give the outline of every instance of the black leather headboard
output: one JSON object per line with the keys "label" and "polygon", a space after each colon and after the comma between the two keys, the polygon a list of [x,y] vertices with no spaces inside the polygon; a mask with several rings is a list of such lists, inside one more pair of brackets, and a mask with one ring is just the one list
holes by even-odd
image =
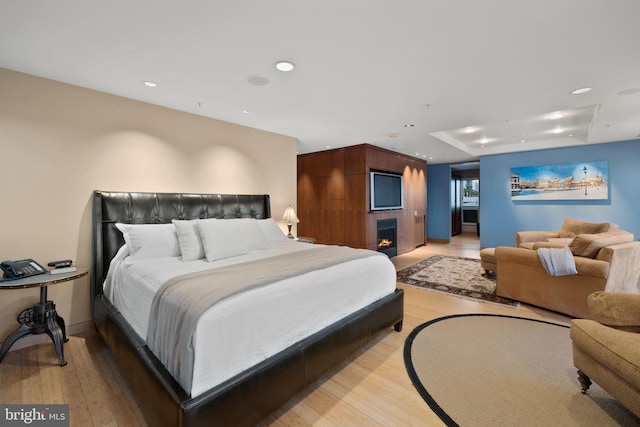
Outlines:
{"label": "black leather headboard", "polygon": [[118,192],[95,191],[93,201],[93,252],[91,282],[92,303],[95,296],[102,293],[102,285],[111,260],[124,242],[121,232],[115,227],[115,223],[150,224],[170,223],[172,219],[197,219],[216,218],[220,219],[243,218],[265,219],[270,217],[270,195],[232,195],[210,194]]}

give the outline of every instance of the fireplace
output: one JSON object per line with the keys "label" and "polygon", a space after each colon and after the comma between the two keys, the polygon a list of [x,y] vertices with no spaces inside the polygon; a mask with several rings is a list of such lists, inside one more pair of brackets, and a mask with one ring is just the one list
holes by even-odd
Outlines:
{"label": "fireplace", "polygon": [[397,255],[397,248],[396,244],[397,238],[397,218],[389,218],[391,219],[377,220],[377,250],[385,254],[389,257],[393,257]]}

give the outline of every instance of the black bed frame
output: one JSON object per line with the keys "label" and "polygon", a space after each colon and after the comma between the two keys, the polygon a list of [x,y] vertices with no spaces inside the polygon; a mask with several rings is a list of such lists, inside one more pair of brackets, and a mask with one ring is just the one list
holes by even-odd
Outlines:
{"label": "black bed frame", "polygon": [[235,195],[111,192],[95,191],[93,201],[93,255],[91,275],[92,312],[96,327],[117,361],[135,396],[138,404],[151,426],[232,426],[255,425],[372,339],[377,333],[393,325],[397,331],[401,331],[403,316],[403,291],[398,289],[392,294],[372,304],[194,398],[190,397],[171,376],[127,322],[103,294],[102,285],[111,260],[123,242],[122,234],[115,227],[115,223],[167,223],[174,219],[219,218],[252,218],[261,219],[270,217],[270,195]]}

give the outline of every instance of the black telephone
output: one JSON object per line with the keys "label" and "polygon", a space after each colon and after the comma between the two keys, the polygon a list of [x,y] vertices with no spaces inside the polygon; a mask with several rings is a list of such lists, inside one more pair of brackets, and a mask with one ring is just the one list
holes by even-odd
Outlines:
{"label": "black telephone", "polygon": [[11,280],[47,273],[46,269],[32,259],[23,259],[25,260],[11,261],[3,261],[0,266],[4,273],[4,280]]}

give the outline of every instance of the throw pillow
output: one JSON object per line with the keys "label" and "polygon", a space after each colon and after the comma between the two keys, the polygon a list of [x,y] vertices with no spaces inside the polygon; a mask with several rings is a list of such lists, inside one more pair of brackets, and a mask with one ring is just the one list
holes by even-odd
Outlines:
{"label": "throw pillow", "polygon": [[201,220],[197,220],[199,232],[201,237],[206,258],[210,262],[235,256],[241,255],[247,253],[248,249],[241,235],[241,229],[237,221],[212,219],[207,219]]}
{"label": "throw pillow", "polygon": [[176,257],[180,255],[180,248],[175,227],[173,224],[132,224],[116,223],[116,227],[122,232],[125,242],[130,250],[129,262],[147,258],[168,257]]}
{"label": "throw pillow", "polygon": [[259,225],[268,242],[278,242],[285,241],[289,240],[282,230],[278,225],[273,218],[267,218],[269,219],[257,220],[258,225]]}
{"label": "throw pillow", "polygon": [[269,243],[256,219],[248,218],[243,218],[241,219],[234,219],[230,221],[236,221],[240,231],[240,236],[248,250],[254,250],[265,249],[269,247]]}
{"label": "throw pillow", "polygon": [[577,235],[569,245],[572,253],[576,256],[594,258],[603,247],[623,243],[632,242],[634,237],[632,233],[620,230],[615,231],[593,234],[583,234]]}
{"label": "throw pillow", "polygon": [[[592,234],[610,231],[617,228],[616,224],[606,223],[598,223],[588,222],[572,219],[566,219],[559,231],[559,238],[572,238],[580,234]],[[611,227],[615,226],[615,228]]]}
{"label": "throw pillow", "polygon": [[204,249],[200,235],[197,220],[172,220],[177,232],[181,253],[181,261],[192,261],[204,258],[205,254]]}

